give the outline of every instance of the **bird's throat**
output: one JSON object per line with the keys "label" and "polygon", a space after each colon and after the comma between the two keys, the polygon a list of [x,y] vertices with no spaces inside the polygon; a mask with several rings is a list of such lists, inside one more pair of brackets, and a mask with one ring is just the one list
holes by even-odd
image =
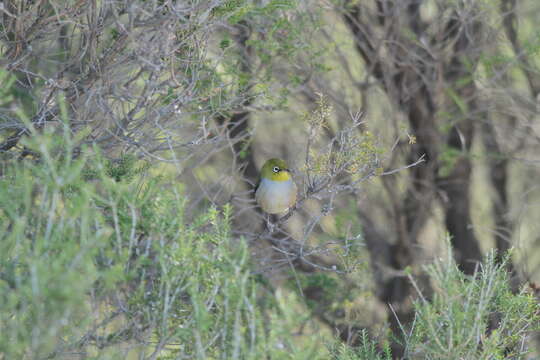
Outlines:
{"label": "bird's throat", "polygon": [[269,179],[273,181],[282,182],[291,180],[291,177],[289,172],[287,171],[280,171],[276,173],[272,173],[269,178]]}

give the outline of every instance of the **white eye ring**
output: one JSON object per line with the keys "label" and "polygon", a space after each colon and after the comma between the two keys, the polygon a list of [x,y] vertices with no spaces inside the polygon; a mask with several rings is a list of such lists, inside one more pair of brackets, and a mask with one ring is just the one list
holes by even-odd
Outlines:
{"label": "white eye ring", "polygon": [[276,173],[278,173],[280,171],[279,167],[275,166],[273,168],[273,172]]}

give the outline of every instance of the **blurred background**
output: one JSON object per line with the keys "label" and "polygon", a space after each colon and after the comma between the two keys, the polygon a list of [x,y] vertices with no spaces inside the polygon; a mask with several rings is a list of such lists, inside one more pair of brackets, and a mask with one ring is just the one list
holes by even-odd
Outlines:
{"label": "blurred background", "polygon": [[[101,157],[122,181],[122,166],[137,168],[133,175],[139,186],[155,176],[163,179],[153,197],[164,197],[178,187],[187,223],[209,208],[229,211],[231,239],[248,245],[249,272],[269,294],[289,293],[291,308],[307,317],[293,327],[300,337],[321,333],[354,347],[362,342],[362,333],[391,348],[395,359],[407,351],[398,334],[415,320],[414,298],[432,298],[438,289],[425,270],[425,265],[450,256],[464,275],[474,275],[491,249],[497,249],[494,262],[507,270],[509,287],[515,295],[524,289],[537,293],[540,280],[540,3],[534,0],[367,0],[204,0],[118,0],[6,0],[1,3],[0,96],[0,173],[8,174],[11,164],[44,160],[42,147],[24,139],[55,134],[69,137],[70,157]],[[263,161],[275,157],[284,158],[293,169],[299,192],[298,207],[283,217],[268,217],[255,205],[254,190]],[[532,349],[539,338],[526,338]],[[8,225],[8,212],[0,213]],[[3,229],[11,232],[14,222]]]}

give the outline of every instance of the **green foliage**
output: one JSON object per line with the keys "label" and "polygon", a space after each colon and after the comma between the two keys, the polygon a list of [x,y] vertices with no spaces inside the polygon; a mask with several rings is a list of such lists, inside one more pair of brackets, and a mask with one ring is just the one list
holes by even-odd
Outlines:
{"label": "green foliage", "polygon": [[307,124],[308,130],[308,158],[307,165],[305,170],[310,172],[315,175],[324,176],[329,174],[334,175],[341,173],[346,173],[350,175],[362,176],[368,173],[375,173],[374,165],[378,165],[378,156],[383,153],[374,134],[368,131],[361,131],[358,127],[358,123],[355,123],[337,133],[333,141],[327,146],[321,149],[313,146],[317,140],[324,134],[323,129],[330,129],[330,124],[332,113],[332,107],[322,94],[318,94],[319,98],[316,102],[316,106],[314,110],[308,113],[304,114],[303,119]]}
{"label": "green foliage", "polygon": [[445,261],[437,261],[426,269],[432,280],[436,291],[431,302],[422,298],[416,304],[416,319],[407,339],[406,349],[410,358],[437,359],[526,359],[527,350],[523,343],[529,333],[540,328],[540,308],[535,298],[524,289],[516,294],[511,291],[505,264],[497,264],[493,251],[486,258],[479,271],[474,277],[468,277],[461,272],[450,255]]}
{"label": "green foliage", "polygon": [[0,89],[0,106],[5,106],[13,100],[12,86],[16,80],[15,76],[11,75],[7,72],[3,71],[0,71],[0,82],[2,86]]}
{"label": "green foliage", "polygon": [[285,84],[280,76],[276,76],[276,70],[281,74],[284,63],[294,65],[302,53],[301,63],[305,64],[307,60],[314,71],[324,71],[324,64],[317,63],[323,53],[315,54],[317,50],[306,41],[304,30],[308,28],[313,29],[313,19],[304,12],[298,12],[297,0],[272,0],[261,4],[256,2],[241,0],[230,0],[213,10],[237,28],[234,31],[237,46],[231,46],[231,34],[225,32],[218,46],[226,55],[220,65],[219,72],[223,83],[235,84],[237,88],[237,93],[246,95],[249,90],[249,98],[257,98],[260,102],[273,107],[284,108],[289,100],[290,87],[296,87],[302,84],[307,80],[308,76],[291,70],[288,76],[292,80]]}
{"label": "green foliage", "polygon": [[303,121],[307,122],[310,132],[310,136],[317,138],[321,136],[321,132],[324,128],[328,128],[332,116],[333,108],[324,95],[319,93],[315,105],[316,105],[312,112],[308,112],[303,115],[302,118]]}
{"label": "green foliage", "polygon": [[[92,189],[81,182],[79,178],[85,159],[74,161],[67,157],[51,159],[50,142],[43,137],[40,145],[37,141],[32,144],[46,162],[38,164],[28,161],[8,166],[0,182],[0,333],[0,352],[9,358],[35,357],[39,354],[46,354],[54,350],[55,339],[61,336],[71,339],[82,336],[81,330],[92,321],[87,315],[91,310],[90,304],[86,299],[93,284],[107,274],[101,273],[94,260],[101,250],[106,249],[107,239],[112,235],[112,228],[98,212],[96,208],[88,205],[93,201]],[[70,191],[68,196],[65,191],[69,187],[78,191]],[[68,327],[67,323],[78,324],[78,327]]]}
{"label": "green foliage", "polygon": [[116,181],[118,182],[123,180],[128,182],[134,179],[135,176],[143,174],[149,168],[150,164],[149,162],[145,162],[141,164],[138,163],[137,159],[134,155],[128,154],[123,154],[119,159],[111,160],[107,161],[105,165],[105,173]]}
{"label": "green foliage", "polygon": [[[8,71],[0,69],[0,108],[4,111],[15,103],[20,102],[25,106],[18,108],[14,111],[18,117],[22,117],[27,118],[29,113],[35,109],[35,102],[30,93],[19,86],[17,86],[17,77]],[[0,117],[0,129],[14,130],[16,131],[20,130],[21,126],[20,122],[15,122],[10,118],[3,114]],[[6,136],[0,132],[0,140],[2,140],[2,136]],[[42,83],[43,82],[37,79],[36,84]]]}
{"label": "green foliage", "polygon": [[255,16],[264,16],[273,15],[273,13],[279,10],[284,10],[294,8],[294,1],[290,0],[272,0],[263,6],[258,6],[249,1],[243,0],[225,0],[220,6],[213,8],[213,15],[227,17],[230,24],[236,24],[244,20],[253,18]]}
{"label": "green foliage", "polygon": [[336,360],[391,360],[392,358],[389,347],[385,346],[384,352],[379,351],[375,342],[370,339],[366,330],[362,330],[360,334],[360,345],[356,347],[351,347],[344,344],[334,344],[330,347],[331,359]]}
{"label": "green foliage", "polygon": [[[347,289],[337,274],[321,272],[297,276],[293,286],[300,286],[308,301],[302,302],[278,289],[271,293],[261,290],[266,281],[253,275],[246,242],[231,236],[231,207],[210,208],[192,215],[186,213],[186,199],[180,184],[170,186],[163,177],[139,176],[135,158],[128,156],[113,164],[101,157],[98,149],[84,149],[74,158],[74,141],[66,130],[62,138],[35,133],[23,142],[37,157],[4,164],[0,187],[0,352],[6,359],[43,357],[60,358],[77,351],[99,359],[123,358],[122,345],[139,341],[141,354],[155,352],[162,359],[190,358],[207,359],[260,359],[269,354],[276,359],[386,360],[392,358],[387,343],[381,346],[363,331],[358,346],[337,345],[333,337],[327,353],[321,352],[318,336],[311,335],[298,339],[294,335],[308,324],[314,313],[333,308],[338,302],[352,304],[356,295]],[[436,292],[430,301],[421,298],[415,305],[416,317],[411,329],[405,330],[404,342],[407,359],[525,359],[527,351],[522,342],[540,325],[540,309],[534,297],[524,290],[514,294],[509,287],[505,263],[497,264],[491,253],[475,276],[469,277],[460,272],[451,256],[426,267]]]}
{"label": "green foliage", "polygon": [[[469,112],[469,107],[467,103],[457,92],[450,88],[448,88],[447,91],[448,96],[452,99],[459,110],[459,112],[462,116],[466,116]],[[462,79],[461,81],[470,81],[470,78],[465,78],[465,80]],[[459,83],[455,85],[459,86]]]}
{"label": "green foliage", "polygon": [[[309,309],[314,310],[323,304],[328,305],[339,298],[335,294],[341,294],[340,290],[340,282],[332,276],[334,274],[326,273],[314,273],[316,274],[299,276],[300,284],[304,292],[317,291],[316,299],[308,298],[306,299],[306,303]],[[293,289],[298,283],[291,281],[290,285]]]}
{"label": "green foliage", "polygon": [[[231,208],[211,208],[197,215],[185,214],[185,198],[179,186],[169,186],[161,177],[145,180],[134,172],[129,181],[122,181],[134,170],[134,158],[126,157],[114,164],[103,159],[97,150],[84,149],[76,160],[68,148],[74,140],[37,134],[24,144],[38,154],[37,159],[6,164],[0,183],[0,334],[0,354],[9,359],[46,357],[55,358],[77,351],[102,359],[123,357],[119,344],[148,339],[142,351],[157,351],[161,358],[194,358],[259,359],[271,350],[278,359],[313,357],[314,342],[297,349],[289,335],[297,324],[284,308],[285,300],[275,302],[267,309],[257,305],[257,285],[250,272],[248,252],[244,240],[231,238],[229,227]],[[58,151],[60,144],[66,148],[64,152]]]}
{"label": "green foliage", "polygon": [[444,177],[448,176],[452,171],[457,162],[461,157],[465,155],[460,149],[453,148],[446,146],[440,154],[439,161],[441,164],[439,168],[439,176]]}
{"label": "green foliage", "polygon": [[[431,96],[441,140],[460,122],[474,115],[476,105],[459,88],[477,84],[482,106],[514,121],[534,116],[535,99],[524,101],[509,69],[524,68],[535,74],[540,42],[536,28],[528,35],[518,30],[518,47],[510,49],[506,40],[485,48],[483,35],[470,48],[454,36],[450,20],[475,14],[456,0],[451,7],[433,2],[422,5],[420,27],[396,17],[395,27],[376,28],[385,21],[378,15],[366,22],[366,34],[374,33],[375,58],[366,57],[363,66],[358,55],[358,34],[348,22],[362,23],[374,9],[360,1],[332,1],[321,7],[293,0],[235,0],[178,2],[143,0],[134,4],[128,1],[102,2],[58,10],[48,4],[5,7],[5,70],[0,70],[1,142],[24,129],[33,135],[0,155],[14,162],[0,166],[0,359],[63,357],[76,353],[89,358],[127,358],[120,348],[138,345],[140,358],[273,359],[328,358],[311,334],[313,317],[338,326],[363,326],[357,316],[348,316],[367,300],[357,277],[346,279],[365,260],[359,239],[357,196],[348,209],[338,199],[335,210],[317,194],[307,201],[320,200],[322,217],[332,212],[338,229],[351,229],[327,235],[322,223],[304,245],[323,255],[331,254],[338,265],[325,270],[316,266],[313,274],[297,274],[289,289],[270,288],[271,276],[254,276],[246,243],[230,232],[231,208],[191,209],[186,201],[193,187],[168,183],[165,177],[149,175],[148,166],[129,153],[111,161],[102,157],[98,148],[80,150],[77,145],[94,141],[109,149],[142,147],[149,153],[170,145],[178,159],[202,159],[191,153],[204,149],[212,182],[236,189],[226,178],[231,171],[213,167],[227,163],[220,138],[242,143],[232,149],[241,161],[261,155],[250,136],[258,118],[276,119],[293,137],[299,126],[286,114],[265,115],[289,104],[296,109],[316,86],[326,91],[341,88],[330,97],[346,109],[360,105],[375,107],[373,128],[388,129],[388,120],[414,114],[415,94]],[[428,267],[436,291],[433,299],[417,301],[415,323],[403,333],[408,358],[444,359],[465,358],[477,359],[524,358],[521,343],[538,324],[538,305],[527,292],[511,293],[504,268],[489,258],[475,278],[462,275],[451,259]],[[330,195],[352,193],[355,184],[383,172],[377,138],[356,121],[345,130],[322,95],[304,119],[309,127],[304,194],[327,187]],[[333,359],[390,359],[389,349],[362,332],[356,348],[340,344],[328,349]],[[449,176],[459,158],[470,154],[438,144],[433,144],[440,151],[438,176]],[[416,272],[413,264],[398,272],[391,261],[390,268],[374,262],[375,276],[406,276]],[[244,135],[237,132],[226,119],[245,111],[249,123]],[[288,137],[267,133],[268,149],[288,150],[279,141]],[[396,81],[385,82],[373,75],[388,65],[397,71],[387,74]],[[469,20],[457,33],[468,35],[479,33]],[[396,141],[396,161],[408,158]],[[316,247],[325,236],[337,248]],[[448,83],[447,74],[456,72],[468,74]],[[512,136],[504,136],[503,148],[512,149]],[[489,83],[475,79],[481,71],[488,72]],[[305,202],[305,215],[312,217],[315,208]],[[212,198],[228,198],[228,193],[218,196],[203,183]],[[331,25],[319,33],[323,15]],[[377,98],[377,91],[387,92],[389,102]],[[393,48],[405,57],[392,62]],[[406,195],[400,180],[395,195]],[[446,32],[435,41],[428,39],[438,31]],[[361,6],[350,16],[339,12]],[[304,139],[290,143],[295,152]],[[224,117],[223,125],[213,123],[216,116]],[[420,58],[406,58],[421,48]],[[381,36],[395,40],[376,44]],[[508,96],[498,86],[508,83]],[[378,229],[380,213],[372,213]],[[433,59],[436,68],[420,60]],[[325,338],[334,340],[331,326]],[[363,90],[376,95],[364,99]],[[505,126],[494,133],[506,135]],[[477,71],[475,56],[483,66]],[[332,70],[332,76],[317,77]],[[55,138],[50,132],[65,134]]]}
{"label": "green foliage", "polygon": [[[458,268],[451,255],[446,259],[437,261],[426,268],[436,290],[433,298],[429,301],[421,296],[415,304],[415,318],[411,329],[403,328],[405,355],[406,359],[526,359],[528,354],[526,343],[529,336],[540,329],[540,306],[532,294],[525,289],[517,293],[511,292],[505,263],[498,264],[492,251],[486,258],[478,273],[472,277],[464,275]],[[360,345],[354,348],[334,344],[328,348],[334,360],[353,360],[392,359],[387,343],[381,351],[375,342],[368,337],[366,330],[360,333]]]}

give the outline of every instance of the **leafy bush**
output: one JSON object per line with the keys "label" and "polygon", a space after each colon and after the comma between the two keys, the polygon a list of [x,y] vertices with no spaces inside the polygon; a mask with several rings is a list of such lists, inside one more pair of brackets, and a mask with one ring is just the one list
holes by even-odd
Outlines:
{"label": "leafy bush", "polygon": [[[352,347],[343,344],[322,348],[321,336],[298,329],[318,327],[311,319],[310,306],[277,289],[269,292],[253,273],[245,240],[232,237],[229,229],[231,208],[227,206],[220,210],[213,207],[196,213],[188,213],[181,184],[170,184],[165,177],[151,176],[148,166],[131,157],[114,164],[102,158],[98,149],[84,149],[75,157],[69,130],[60,138],[36,132],[23,143],[33,155],[23,160],[5,163],[0,181],[0,352],[4,359],[64,358],[77,355],[86,358],[124,358],[135,352],[140,358],[257,359],[269,356],[274,359],[322,359],[351,360],[392,358],[387,342],[382,348],[363,331],[360,335],[360,346]],[[526,359],[528,335],[540,324],[539,307],[533,296],[525,291],[514,294],[509,287],[505,264],[497,264],[492,253],[473,277],[463,275],[451,256],[427,267],[436,292],[429,301],[421,297],[416,303],[414,324],[404,332],[406,358],[413,359]],[[328,297],[338,291],[332,279],[321,274],[308,279],[328,289]]]}
{"label": "leafy bush", "polygon": [[[422,296],[415,304],[415,317],[410,329],[403,328],[405,353],[404,359],[526,359],[529,354],[528,344],[532,333],[540,329],[540,308],[532,293],[525,288],[518,293],[513,293],[510,287],[505,263],[497,263],[492,251],[474,277],[465,275],[459,269],[451,255],[426,267],[434,286],[435,293],[429,301]],[[388,347],[382,352],[375,342],[363,331],[360,337],[361,345],[355,348],[333,345],[330,350],[335,360],[358,360],[391,359]]]}
{"label": "leafy bush", "polygon": [[540,308],[532,293],[525,288],[518,293],[513,293],[510,286],[505,262],[498,264],[493,250],[485,258],[478,272],[472,277],[465,275],[459,270],[451,255],[445,261],[439,260],[426,269],[432,280],[436,291],[431,301],[421,298],[416,304],[416,318],[407,341],[406,351],[411,358],[440,359],[525,359],[528,352],[528,339],[532,331],[540,329]]}
{"label": "leafy bush", "polygon": [[86,149],[75,159],[70,155],[70,137],[59,139],[38,133],[24,144],[35,153],[34,159],[8,164],[0,180],[0,337],[0,353],[7,359],[38,358],[59,358],[75,354],[99,358],[124,358],[131,349],[148,358],[247,358],[258,359],[269,350],[281,359],[311,351],[309,346],[296,351],[291,341],[289,326],[294,326],[293,316],[286,318],[285,299],[269,302],[266,308],[257,304],[256,282],[250,273],[249,258],[245,242],[231,237],[229,229],[230,208],[211,208],[198,214],[185,214],[186,197],[180,186],[167,184],[165,178],[155,177],[143,182],[144,177],[132,178],[141,168],[134,159],[122,162],[122,170],[101,158],[97,149]]}

